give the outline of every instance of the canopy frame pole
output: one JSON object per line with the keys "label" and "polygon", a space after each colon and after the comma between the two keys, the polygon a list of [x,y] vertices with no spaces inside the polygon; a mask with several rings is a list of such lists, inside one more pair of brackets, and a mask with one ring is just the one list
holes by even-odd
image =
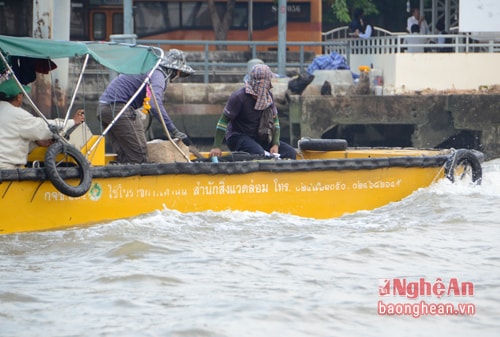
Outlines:
{"label": "canopy frame pole", "polygon": [[73,94],[67,111],[65,117],[63,125],[66,125],[69,118],[70,112],[74,104],[76,97],[77,92],[81,84],[81,82],[83,78],[84,72],[87,66],[87,65],[90,55],[88,54],[85,55],[84,63],[82,66],[76,86],[73,92]]}

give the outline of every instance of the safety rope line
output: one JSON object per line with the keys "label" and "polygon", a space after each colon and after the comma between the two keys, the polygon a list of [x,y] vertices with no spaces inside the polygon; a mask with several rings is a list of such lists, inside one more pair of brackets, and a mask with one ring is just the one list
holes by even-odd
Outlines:
{"label": "safety rope line", "polygon": [[162,125],[165,133],[166,133],[167,137],[172,144],[183,156],[188,162],[191,162],[188,155],[182,151],[182,149],[178,146],[176,142],[173,141],[167,127],[163,116],[159,107],[159,106],[154,90],[151,90],[150,86],[149,77],[146,85],[149,86],[152,95],[156,110]]}

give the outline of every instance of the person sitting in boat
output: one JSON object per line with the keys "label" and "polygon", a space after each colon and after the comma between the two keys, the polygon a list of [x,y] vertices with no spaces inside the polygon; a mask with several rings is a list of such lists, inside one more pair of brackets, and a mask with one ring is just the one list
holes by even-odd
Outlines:
{"label": "person sitting in boat", "polygon": [[[147,142],[143,124],[136,111],[143,106],[144,99],[149,96],[147,86],[141,92],[132,102],[128,110],[123,113],[110,130],[109,134],[112,147],[117,156],[117,163],[144,163],[148,161],[147,154]],[[152,90],[160,111],[158,111],[154,99],[150,99],[151,111],[158,120],[163,119],[172,138],[176,138],[187,141],[187,135],[177,129],[167,113],[163,103],[163,97],[169,81],[173,81],[177,78],[191,75],[195,71],[186,64],[184,53],[177,49],[171,49],[166,54],[158,67],[151,76],[150,81]],[[120,74],[107,87],[99,99],[98,119],[102,122],[103,126],[107,127],[144,82],[146,75],[132,75]]]}
{"label": "person sitting in boat", "polygon": [[267,153],[274,156],[278,156],[283,159],[296,159],[296,152],[294,148],[285,142],[280,141],[280,127],[277,110],[271,91],[271,79],[276,76],[266,64],[256,64],[250,72],[249,77],[242,88],[235,91],[231,94],[217,124],[213,147],[210,152],[210,157],[218,157],[222,155],[221,147],[225,136],[228,148],[232,151],[240,151],[263,156]]}
{"label": "person sitting in boat", "polygon": [[[30,146],[35,142],[40,146],[47,146],[51,144],[52,133],[49,129],[47,122],[40,117],[36,117],[21,107],[24,98],[24,94],[17,82],[13,78],[0,83],[0,133],[3,137],[0,137],[0,169],[14,169],[24,167],[27,163],[28,154],[30,150]],[[84,121],[84,117],[83,110],[79,110],[75,115],[74,120],[69,120],[65,128],[69,128]],[[62,125],[63,119],[56,119],[47,121],[55,125]],[[30,93],[31,89],[30,87],[23,85],[25,92]]]}

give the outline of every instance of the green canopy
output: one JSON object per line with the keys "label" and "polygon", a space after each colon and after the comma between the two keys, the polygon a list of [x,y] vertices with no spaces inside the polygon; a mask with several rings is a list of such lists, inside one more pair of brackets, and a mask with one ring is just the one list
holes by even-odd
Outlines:
{"label": "green canopy", "polygon": [[115,43],[97,42],[80,42],[48,40],[25,37],[15,37],[0,35],[0,50],[5,56],[9,57],[13,56],[46,59],[68,58],[84,56],[88,54],[96,61],[106,67],[119,73],[130,74],[146,74],[154,67],[161,56],[161,52],[158,48],[136,45],[128,45]]}

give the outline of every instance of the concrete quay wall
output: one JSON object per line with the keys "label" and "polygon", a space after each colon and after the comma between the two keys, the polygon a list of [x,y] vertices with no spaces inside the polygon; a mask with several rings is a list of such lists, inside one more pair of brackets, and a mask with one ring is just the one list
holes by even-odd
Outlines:
{"label": "concrete quay wall", "polygon": [[441,147],[462,147],[478,149],[484,152],[487,158],[500,158],[500,94],[464,94],[459,95],[360,96],[339,96],[335,97],[317,96],[292,96],[289,106],[292,125],[300,125],[300,136],[320,137],[328,133],[331,138],[342,138],[342,127],[355,125],[362,126],[366,137],[362,141],[369,143],[377,138],[383,141],[376,144],[352,144],[350,145],[408,146],[428,148]]}
{"label": "concrete quay wall", "polygon": [[[282,128],[282,138],[295,146],[300,137],[346,138],[350,146],[408,146],[429,148],[438,147],[463,147],[477,149],[483,151],[488,159],[500,157],[500,94],[496,93],[403,95],[383,96],[346,94],[333,96],[309,95],[305,92],[301,95],[291,95],[287,90],[287,83],[273,83],[273,90],[278,106]],[[213,138],[217,121],[231,92],[241,87],[242,83],[221,84],[183,83],[172,83],[166,93],[167,110],[178,128],[186,132],[193,140],[210,145]],[[161,126],[153,123],[154,134],[161,138]]]}

